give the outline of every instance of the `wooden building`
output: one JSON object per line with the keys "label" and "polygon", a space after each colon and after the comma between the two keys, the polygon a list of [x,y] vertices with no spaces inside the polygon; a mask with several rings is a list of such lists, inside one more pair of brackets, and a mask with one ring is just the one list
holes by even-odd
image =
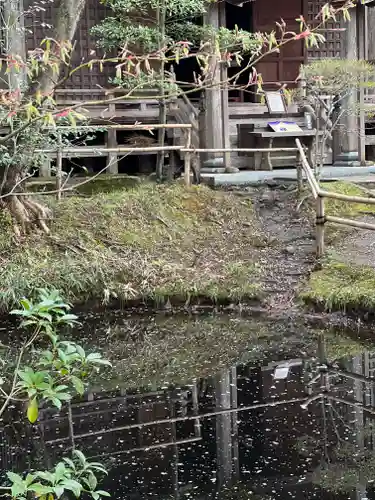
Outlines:
{"label": "wooden building", "polygon": [[[374,9],[370,9],[374,0],[357,0],[361,2],[356,9],[352,9],[352,20],[347,24],[341,19],[328,22],[324,29],[326,42],[317,47],[307,49],[303,40],[290,43],[278,53],[265,58],[257,64],[257,72],[261,73],[266,88],[277,88],[284,84],[294,86],[301,64],[321,58],[375,59]],[[204,119],[199,119],[198,105],[194,100],[180,99],[167,116],[170,122],[191,122],[193,126],[192,144],[196,147],[200,144],[207,148],[225,148],[241,144],[241,126],[245,125],[253,129],[265,127],[269,119],[266,107],[258,102],[248,93],[215,89],[206,91]],[[223,0],[209,5],[205,21],[214,26],[238,27],[250,31],[267,32],[275,28],[275,23],[282,18],[287,24],[289,29],[299,31],[296,19],[302,14],[313,26],[315,17],[327,0]],[[65,106],[93,98],[102,99],[110,87],[109,78],[114,72],[113,67],[108,66],[101,72],[97,66],[90,70],[86,68],[74,73],[56,93],[58,102]],[[130,102],[121,101],[109,106],[94,106],[90,109],[91,123],[105,123],[111,116],[117,124],[144,123],[158,123],[158,101],[145,100],[140,96],[139,100]],[[338,141],[339,147],[330,157],[328,161],[349,164],[365,158],[365,125],[363,115],[359,121],[356,117],[349,116]],[[75,41],[77,49],[74,58],[77,63],[88,59],[95,48],[95,40],[90,34],[91,28],[102,20],[107,14],[106,8],[97,0],[88,0],[76,33]],[[51,25],[53,1],[27,19],[28,24],[25,51],[35,48],[46,35],[46,26]],[[226,161],[234,160],[236,165],[251,168],[254,160],[247,157],[241,157],[237,155],[227,156]],[[107,134],[106,143],[113,148],[124,140],[120,133],[113,130]],[[294,108],[289,110],[294,121],[302,123],[304,114]],[[225,80],[227,68],[220,68],[215,78]],[[117,163],[110,168],[111,173],[117,173]],[[34,0],[23,0],[26,8]],[[283,165],[283,160],[277,159],[275,165]],[[178,141],[179,137],[173,136],[171,140]],[[367,144],[373,144],[371,136]]]}

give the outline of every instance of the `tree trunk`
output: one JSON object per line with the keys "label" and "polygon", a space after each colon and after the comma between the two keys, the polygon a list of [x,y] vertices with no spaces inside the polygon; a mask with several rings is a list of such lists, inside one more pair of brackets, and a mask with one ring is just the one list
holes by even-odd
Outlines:
{"label": "tree trunk", "polygon": [[46,221],[50,217],[50,213],[48,209],[44,207],[36,201],[32,197],[24,195],[24,184],[23,180],[27,174],[27,170],[19,166],[14,165],[7,167],[2,167],[0,171],[0,195],[10,194],[4,198],[0,199],[1,207],[9,211],[14,221],[14,230],[16,235],[27,234],[33,227],[37,227],[48,234],[49,230]]}
{"label": "tree trunk", "polygon": [[[83,11],[86,4],[86,0],[55,0],[54,4],[56,7],[56,19],[53,20],[53,37],[58,43],[63,42],[68,42],[72,43]],[[46,72],[40,82],[39,89],[45,94],[53,92],[60,74],[54,74]]]}

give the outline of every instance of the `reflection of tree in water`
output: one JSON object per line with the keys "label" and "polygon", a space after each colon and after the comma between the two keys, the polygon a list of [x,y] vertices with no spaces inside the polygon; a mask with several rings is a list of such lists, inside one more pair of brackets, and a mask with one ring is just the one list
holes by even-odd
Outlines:
{"label": "reflection of tree in water", "polygon": [[[358,432],[355,422],[345,422],[337,408],[329,404],[324,404],[327,428],[320,433],[320,438],[309,436],[303,436],[297,440],[296,447],[298,453],[308,459],[313,460],[319,459],[319,465],[315,469],[312,476],[312,482],[321,488],[334,493],[349,493],[356,489],[359,484],[366,484],[375,480],[375,452],[373,448],[373,439],[375,435],[375,426],[371,421]],[[328,436],[332,436],[331,430],[336,438],[329,440]],[[367,444],[362,447],[361,441]]]}

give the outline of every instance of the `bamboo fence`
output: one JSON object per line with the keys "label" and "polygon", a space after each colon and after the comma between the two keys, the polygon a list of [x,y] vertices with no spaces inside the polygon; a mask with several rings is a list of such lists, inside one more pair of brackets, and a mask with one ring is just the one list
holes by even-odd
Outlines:
{"label": "bamboo fence", "polygon": [[[92,130],[93,128],[114,130],[143,130],[166,129],[181,129],[184,133],[184,145],[159,145],[144,147],[118,147],[114,148],[102,146],[90,147],[63,147],[60,140],[59,145],[56,149],[36,149],[36,153],[42,153],[51,156],[55,156],[57,160],[56,188],[57,194],[57,198],[61,199],[61,186],[62,158],[76,156],[97,156],[113,154],[135,154],[162,152],[179,152],[184,153],[184,178],[186,186],[190,186],[191,182],[191,176],[192,164],[201,153],[257,153],[280,152],[292,152],[298,155],[299,147],[271,148],[192,148],[192,123],[178,123],[176,124],[160,124],[146,125],[138,124],[130,125],[80,126],[76,128],[79,130]],[[65,127],[55,127],[60,131]]]}
{"label": "bamboo fence", "polygon": [[371,205],[375,205],[375,199],[370,197],[352,196],[339,193],[329,192],[321,189],[316,179],[313,171],[308,161],[303,147],[299,139],[296,139],[296,143],[299,157],[297,163],[297,169],[298,189],[301,193],[303,180],[303,172],[305,175],[315,202],[316,220],[316,254],[319,258],[323,256],[325,249],[325,224],[329,222],[341,225],[362,229],[375,230],[375,224],[350,219],[327,215],[325,211],[325,205],[324,200],[327,198],[353,203],[361,203]]}

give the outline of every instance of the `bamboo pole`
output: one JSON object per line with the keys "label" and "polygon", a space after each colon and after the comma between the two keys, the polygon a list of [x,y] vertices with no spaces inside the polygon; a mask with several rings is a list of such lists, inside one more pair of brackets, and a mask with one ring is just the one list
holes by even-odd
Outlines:
{"label": "bamboo pole", "polygon": [[302,161],[301,156],[299,151],[297,154],[296,168],[297,170],[297,193],[299,197],[301,196],[303,189],[303,172]]}
{"label": "bamboo pole", "polygon": [[[189,149],[190,152],[204,153],[208,152],[209,153],[234,152],[246,152],[255,153],[257,152],[261,153],[266,152],[295,152],[299,150],[296,148],[289,148],[284,148],[201,148]],[[186,147],[181,149],[182,153],[183,152],[187,151]]]}
{"label": "bamboo pole", "polygon": [[[217,152],[292,152],[296,152],[297,148],[227,148],[205,149],[188,147],[184,146],[167,146],[133,147],[121,147],[116,148],[96,147],[64,148],[64,153],[71,154],[88,153],[106,153],[115,152],[120,153],[131,152],[135,154],[145,152],[156,152],[162,149],[166,151],[178,151],[192,153]],[[56,149],[36,149],[35,152],[40,153],[46,153],[51,154],[56,153]],[[190,127],[186,130],[191,134]]]}
{"label": "bamboo pole", "polygon": [[61,133],[58,133],[58,145],[56,161],[56,177],[55,181],[56,191],[56,198],[59,202],[61,199],[62,176],[62,162],[63,158],[62,149],[62,137]]}
{"label": "bamboo pole", "polygon": [[318,195],[316,202],[316,254],[318,258],[322,257],[324,253],[324,244],[325,220],[326,222],[325,214],[324,201],[324,197]]}
{"label": "bamboo pole", "polygon": [[[64,148],[64,155],[69,154],[83,154],[98,153],[98,155],[101,153],[123,153],[130,152],[128,153],[156,152],[162,149],[165,151],[186,151],[186,148],[183,146],[152,146],[150,147],[145,147],[141,148],[133,147],[120,147],[116,148],[96,147],[68,148],[70,147]],[[39,153],[56,154],[56,149],[36,149],[35,152]],[[189,149],[189,153],[195,150],[193,149]]]}
{"label": "bamboo pole", "polygon": [[56,195],[56,199],[59,201],[61,200],[61,196],[62,178],[62,162],[63,156],[62,154],[61,143],[57,152],[56,167],[56,191],[57,191]]}
{"label": "bamboo pole", "polygon": [[191,129],[187,129],[186,134],[186,150],[184,160],[184,172],[185,184],[187,187],[190,186],[190,182],[191,160],[191,138],[192,134]]}
{"label": "bamboo pole", "polygon": [[[162,123],[160,124],[145,124],[123,125],[84,125],[75,127],[75,130],[86,130],[84,129],[90,130],[94,128],[105,129],[133,130],[149,130],[165,128],[192,128],[192,124],[182,123]],[[54,128],[51,127],[50,130],[61,129],[65,129],[69,127],[63,126],[58,126]]]}
{"label": "bamboo pole", "polygon": [[319,195],[324,196],[322,197],[340,200],[350,202],[357,203],[361,203],[375,205],[375,199],[373,198],[369,198],[357,196],[344,195],[344,194],[325,191],[323,190],[319,190]]}
{"label": "bamboo pole", "polygon": [[320,188],[317,182],[314,174],[310,166],[307,158],[301,143],[299,139],[296,139],[296,143],[301,159],[302,166],[306,174],[307,179],[310,185],[313,195],[315,199],[319,196],[320,192]]}
{"label": "bamboo pole", "polygon": [[326,221],[338,224],[345,225],[357,228],[364,229],[375,230],[375,224],[367,223],[361,221],[357,221],[349,219],[334,216],[330,216],[328,214],[325,218]]}

